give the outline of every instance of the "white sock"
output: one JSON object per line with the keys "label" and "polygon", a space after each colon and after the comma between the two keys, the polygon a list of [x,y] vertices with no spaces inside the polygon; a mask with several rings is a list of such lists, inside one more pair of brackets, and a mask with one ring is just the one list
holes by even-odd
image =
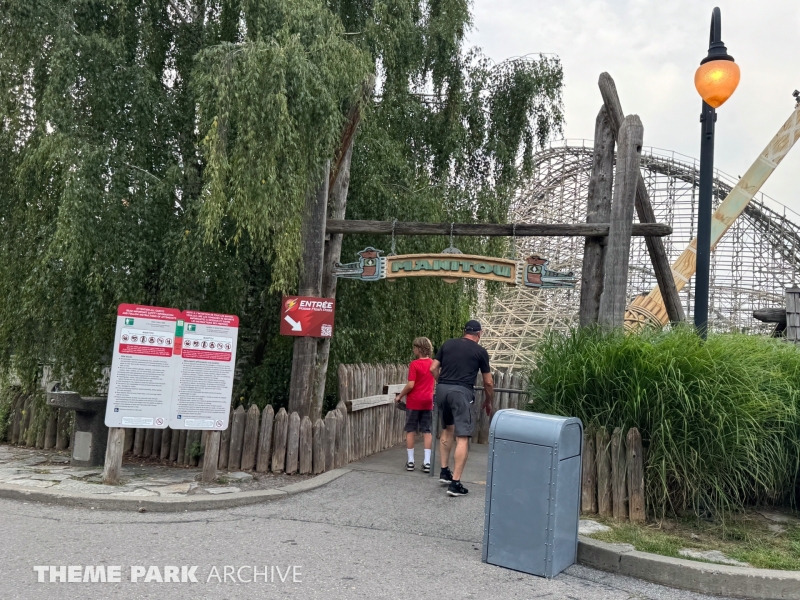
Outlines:
{"label": "white sock", "polygon": [[425,449],[424,452],[424,464],[430,464],[431,453],[431,449]]}
{"label": "white sock", "polygon": [[407,449],[408,458],[408,462],[414,462],[414,450],[413,448],[411,449]]}

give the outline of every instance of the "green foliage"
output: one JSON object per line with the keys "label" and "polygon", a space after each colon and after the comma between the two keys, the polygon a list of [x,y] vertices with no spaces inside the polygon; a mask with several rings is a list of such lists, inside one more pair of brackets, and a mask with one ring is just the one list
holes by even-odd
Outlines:
{"label": "green foliage", "polygon": [[[53,366],[53,376],[79,392],[95,393],[102,367],[109,365],[117,304],[127,302],[233,313],[241,317],[235,398],[282,404],[288,393],[292,342],[278,334],[280,293],[295,290],[303,198],[318,177],[318,167],[336,151],[344,119],[363,78],[374,72],[379,80],[355,143],[347,217],[502,222],[533,150],[561,129],[562,71],[555,57],[524,58],[495,65],[463,44],[471,17],[465,0],[203,0],[39,0],[4,0],[0,20],[0,377],[12,371],[31,389],[44,362]],[[414,336],[424,334],[439,342],[457,332],[475,304],[475,285],[421,281],[396,284],[345,282],[340,287],[330,373],[340,361],[405,359]],[[457,242],[463,251],[505,254],[504,241],[471,239]],[[398,252],[441,250],[447,239],[398,239]],[[390,240],[347,236],[342,259],[368,244],[390,249]]]}
{"label": "green foliage", "polygon": [[551,334],[539,347],[535,369],[531,373],[532,410],[580,417],[586,426],[639,428],[645,445],[647,502],[649,512],[658,516],[672,513],[725,514],[755,503],[792,502],[800,465],[800,352],[795,347],[774,339],[736,334],[712,335],[705,344],[690,328],[678,328],[668,332],[646,332],[638,336],[592,329],[575,330],[569,335]]}
{"label": "green foliage", "polygon": [[188,449],[188,453],[189,457],[194,458],[200,458],[203,454],[203,450],[201,446],[201,441],[194,441]]}

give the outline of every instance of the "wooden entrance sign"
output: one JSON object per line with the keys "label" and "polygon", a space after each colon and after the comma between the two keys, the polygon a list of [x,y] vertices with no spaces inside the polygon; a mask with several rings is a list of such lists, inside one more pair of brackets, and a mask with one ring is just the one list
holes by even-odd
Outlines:
{"label": "wooden entrance sign", "polygon": [[381,256],[381,251],[370,246],[357,253],[359,260],[352,263],[335,265],[334,273],[337,277],[372,281],[410,277],[440,277],[449,282],[455,282],[463,278],[480,279],[505,283],[509,285],[521,284],[526,287],[535,288],[574,287],[577,279],[572,272],[563,273],[549,269],[547,260],[535,255],[528,257],[524,262],[507,259],[454,253],[422,254]]}

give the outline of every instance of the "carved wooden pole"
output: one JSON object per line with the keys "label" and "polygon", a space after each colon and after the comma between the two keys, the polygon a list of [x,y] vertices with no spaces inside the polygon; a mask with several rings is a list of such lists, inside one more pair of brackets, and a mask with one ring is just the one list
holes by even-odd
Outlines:
{"label": "carved wooden pole", "polygon": [[639,168],[643,138],[643,127],[638,116],[630,114],[623,122],[619,132],[617,160],[608,244],[606,252],[603,290],[600,303],[598,320],[601,325],[612,328],[623,327],[625,310],[627,302],[627,282],[629,266],[630,243],[637,182],[640,176]]}
{"label": "carved wooden pole", "polygon": [[[685,315],[680,300],[670,264],[662,240],[657,237],[646,237],[645,240],[654,270],[655,275],[670,322],[676,322],[685,321]],[[608,73],[601,73],[599,81],[599,86],[612,126],[612,132],[617,140],[619,130],[623,122],[624,115],[614,81]],[[655,216],[643,178],[639,172],[636,183],[636,200],[635,204],[640,223],[655,223]]]}
{"label": "carved wooden pole", "polygon": [[[606,107],[602,106],[596,120],[592,171],[588,188],[587,223],[608,223],[610,219],[613,188],[614,148],[615,137]],[[607,240],[603,237],[586,237],[583,260],[579,318],[580,327],[584,327],[597,323],[601,296],[603,288],[605,249]]]}
{"label": "carved wooden pole", "polygon": [[[320,176],[320,182],[316,190],[307,196],[301,233],[302,253],[302,263],[298,296],[320,297],[322,281],[324,242],[329,184],[330,161],[326,161]],[[296,412],[301,416],[310,416],[311,410],[318,340],[312,337],[296,337],[294,341],[293,356],[289,400],[289,412]]]}

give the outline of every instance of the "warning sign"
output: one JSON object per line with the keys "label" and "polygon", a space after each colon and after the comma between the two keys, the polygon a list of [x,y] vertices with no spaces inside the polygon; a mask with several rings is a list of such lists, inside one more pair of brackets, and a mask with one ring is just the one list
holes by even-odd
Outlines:
{"label": "warning sign", "polygon": [[282,303],[280,330],[280,334],[290,336],[331,337],[333,333],[335,306],[335,298],[326,298],[289,296],[283,298]]}
{"label": "warning sign", "polygon": [[237,316],[186,310],[182,314],[182,329],[178,346],[182,358],[179,363],[179,374],[175,383],[176,392],[172,404],[170,416],[170,426],[174,429],[196,429],[225,430],[228,425],[234,374],[239,321]]}
{"label": "warning sign", "polygon": [[105,422],[108,427],[126,427],[165,428],[168,424],[179,360],[176,356],[176,328],[182,314],[176,309],[126,304],[120,304],[118,310]]}

